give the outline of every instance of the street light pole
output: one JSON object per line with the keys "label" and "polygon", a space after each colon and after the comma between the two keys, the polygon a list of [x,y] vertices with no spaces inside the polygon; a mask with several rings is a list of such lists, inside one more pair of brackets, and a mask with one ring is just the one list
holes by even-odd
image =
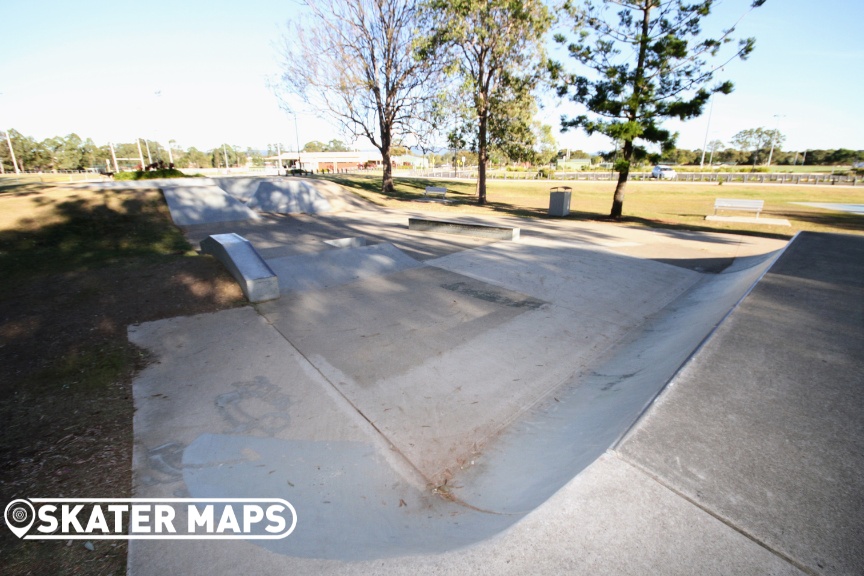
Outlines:
{"label": "street light pole", "polygon": [[[704,161],[707,143],[713,111],[714,94],[712,93],[710,106],[709,111],[708,122],[706,128],[705,138],[704,138],[701,158],[700,163],[700,170],[702,170],[704,166]],[[712,155],[713,157],[713,150]]]}
{"label": "street light pole", "polygon": [[298,129],[296,113],[292,112],[295,122],[295,139],[297,150],[298,157],[297,162],[298,166],[297,167],[302,170],[302,163],[300,159],[299,138],[299,131]]}
{"label": "street light pole", "polygon": [[140,138],[136,138],[136,143],[138,148],[140,163],[140,168],[143,172],[145,166],[144,163],[142,150],[140,144]]}

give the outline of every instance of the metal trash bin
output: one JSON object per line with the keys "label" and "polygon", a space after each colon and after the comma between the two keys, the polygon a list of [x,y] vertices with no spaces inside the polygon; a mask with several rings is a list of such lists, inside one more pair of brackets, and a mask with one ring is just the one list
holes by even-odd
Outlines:
{"label": "metal trash bin", "polygon": [[567,186],[559,186],[550,189],[549,212],[549,216],[567,216],[570,212],[571,196],[572,188]]}

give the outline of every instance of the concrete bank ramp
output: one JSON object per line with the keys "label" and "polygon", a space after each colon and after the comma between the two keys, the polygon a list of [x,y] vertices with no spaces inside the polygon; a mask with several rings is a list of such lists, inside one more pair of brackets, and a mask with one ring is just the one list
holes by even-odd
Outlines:
{"label": "concrete bank ramp", "polygon": [[[536,509],[625,433],[663,386],[770,264],[770,256],[727,274],[708,275],[656,262],[620,256],[584,244],[525,239],[452,254],[424,266],[411,263],[347,282],[326,280],[256,307],[151,323],[130,328],[130,340],[152,351],[158,359],[135,380],[135,496],[284,497],[296,506],[301,523],[290,538],[261,545],[281,555],[319,559],[323,564],[300,564],[309,571],[345,569],[345,564],[411,554],[439,554],[489,539]],[[201,560],[159,542],[132,542],[129,562],[137,574],[175,572]],[[282,571],[294,561],[264,554],[252,543],[221,542],[210,552],[261,568],[265,559],[272,574]],[[387,245],[365,247],[368,260],[404,261]],[[328,251],[317,255],[361,260],[358,248]],[[564,523],[572,528],[592,520],[577,517]]]}
{"label": "concrete bank ramp", "polygon": [[312,214],[330,212],[336,212],[352,207],[362,207],[368,209],[371,205],[335,183],[325,180],[290,176],[292,177],[218,177],[206,179],[208,183],[216,185],[256,210],[283,214],[298,213]]}
{"label": "concrete bank ramp", "polygon": [[369,209],[370,205],[335,183],[322,180],[290,177],[276,178],[254,177],[218,177],[209,178],[165,179],[141,181],[103,182],[95,184],[102,188],[111,189],[131,188],[136,189],[158,188],[162,190],[175,224],[181,226],[260,220],[260,212],[285,214],[315,214],[336,212],[354,207]]}
{"label": "concrete bank ramp", "polygon": [[178,180],[168,183],[161,183],[160,187],[168,205],[174,223],[179,226],[225,222],[256,220],[260,218],[258,214],[249,208],[242,202],[216,186],[197,182],[189,183],[182,180]]}
{"label": "concrete bank ramp", "polygon": [[263,212],[268,212],[284,214],[301,213],[314,214],[332,211],[332,207],[325,197],[319,192],[314,182],[301,179],[263,180],[259,182],[257,188],[246,203],[249,208]]}
{"label": "concrete bank ramp", "polygon": [[[679,296],[644,316],[610,346],[574,370],[550,396],[545,397],[492,441],[464,472],[453,492],[457,497],[480,508],[501,513],[526,513],[542,503],[612,446],[649,405],[670,379],[765,271],[773,260],[774,254],[748,260],[749,267],[736,266],[734,270],[716,275],[702,275]],[[610,293],[597,310],[625,318],[615,307],[639,309],[633,300],[620,300],[621,294]],[[502,281],[509,274],[506,266],[475,267],[474,274],[492,281]],[[472,269],[455,257],[440,263],[468,271]],[[583,298],[588,295],[569,291],[570,297]]]}

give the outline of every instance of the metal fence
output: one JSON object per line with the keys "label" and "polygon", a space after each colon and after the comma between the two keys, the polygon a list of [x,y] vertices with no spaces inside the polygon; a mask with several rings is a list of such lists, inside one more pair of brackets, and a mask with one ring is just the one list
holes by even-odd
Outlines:
{"label": "metal fence", "polygon": [[[686,182],[730,182],[753,183],[847,185],[855,186],[864,183],[864,177],[853,175],[845,175],[825,173],[759,173],[737,172],[679,172],[673,181]],[[490,171],[486,175],[488,180],[547,180],[580,181],[617,181],[618,173],[610,171],[556,172],[547,175],[539,172],[529,171],[522,172]],[[398,175],[411,177],[436,179],[440,178],[477,179],[477,170],[413,170],[411,171],[401,171]],[[645,181],[652,180],[650,172],[631,172],[628,179],[632,181]]]}

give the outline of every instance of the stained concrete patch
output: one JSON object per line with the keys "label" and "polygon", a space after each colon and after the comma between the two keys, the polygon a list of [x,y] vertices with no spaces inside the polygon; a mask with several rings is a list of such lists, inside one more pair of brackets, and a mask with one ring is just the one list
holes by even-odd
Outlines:
{"label": "stained concrete patch", "polygon": [[314,252],[271,259],[267,259],[267,264],[278,275],[281,293],[286,294],[292,292],[327,288],[357,281],[362,279],[380,276],[422,266],[422,264],[411,258],[389,243],[333,249],[329,245],[317,248]]}
{"label": "stained concrete patch", "polygon": [[630,326],[662,308],[701,279],[699,273],[640,259],[615,255],[580,244],[532,238],[515,243],[502,242],[428,261],[432,265],[529,295],[610,323]]}
{"label": "stained concrete patch", "polygon": [[205,185],[163,184],[161,188],[169,208],[174,223],[179,226],[224,222],[251,220],[257,220],[259,216],[236,198],[228,194],[216,186]]}

